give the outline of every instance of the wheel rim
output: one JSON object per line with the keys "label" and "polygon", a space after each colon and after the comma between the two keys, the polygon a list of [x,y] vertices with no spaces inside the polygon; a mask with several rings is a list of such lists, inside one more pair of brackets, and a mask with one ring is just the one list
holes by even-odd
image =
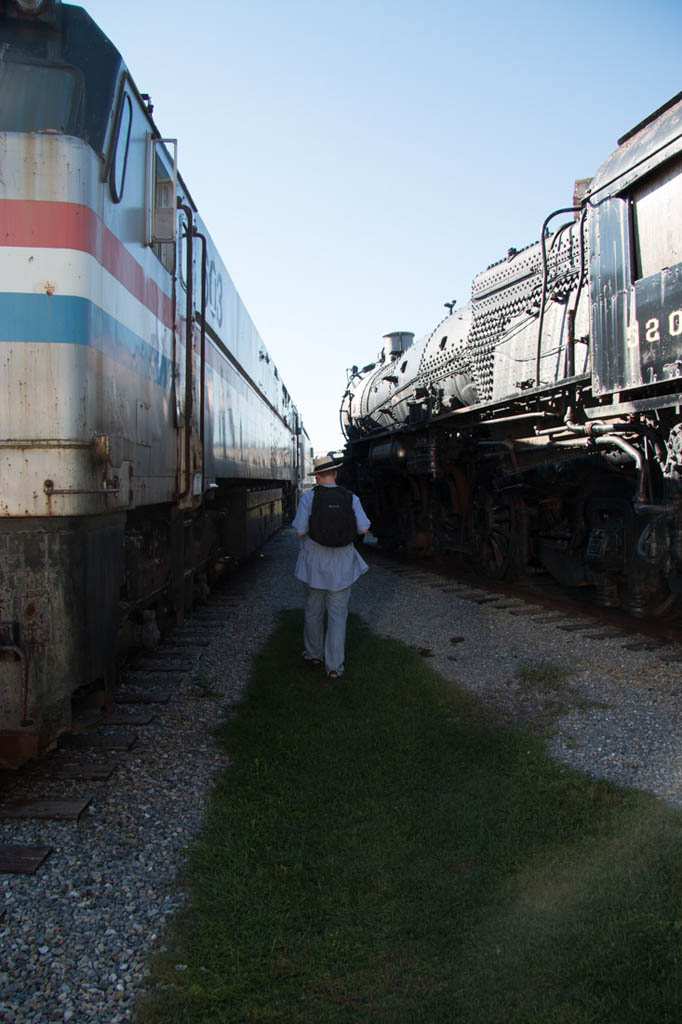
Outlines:
{"label": "wheel rim", "polygon": [[511,499],[497,499],[488,492],[481,492],[474,497],[472,513],[472,552],[471,559],[477,571],[491,579],[500,579],[510,576],[517,568],[517,555],[520,547],[519,540],[520,517],[517,503]]}

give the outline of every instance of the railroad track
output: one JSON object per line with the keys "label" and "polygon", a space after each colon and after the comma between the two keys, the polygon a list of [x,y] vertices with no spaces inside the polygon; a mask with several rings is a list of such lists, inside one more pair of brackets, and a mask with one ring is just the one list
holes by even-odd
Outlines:
{"label": "railroad track", "polygon": [[[217,590],[181,629],[173,631],[152,653],[138,655],[120,673],[111,710],[85,720],[44,757],[16,772],[0,772],[0,817],[4,822],[45,821],[47,840],[29,845],[9,842],[0,845],[0,873],[34,874],[54,850],[48,834],[50,821],[77,823],[89,809],[101,786],[116,786],[118,768],[144,738],[144,730],[165,714],[173,713],[174,693],[200,670],[201,657],[219,627],[244,596],[236,588]],[[619,611],[601,608],[573,597],[540,579],[519,583],[488,581],[458,569],[419,558],[388,553],[372,545],[365,545],[363,555],[369,563],[465,601],[513,616],[518,615],[596,640],[622,637],[624,649],[651,652],[651,656],[665,662],[682,662],[682,630],[674,624],[634,618]],[[448,642],[456,644],[458,637],[449,637]]]}
{"label": "railroad track", "polygon": [[[102,785],[116,785],[117,770],[140,742],[144,742],[144,729],[173,710],[174,695],[199,669],[202,654],[216,635],[216,631],[239,602],[239,591],[221,588],[179,629],[172,631],[152,652],[136,654],[119,672],[111,708],[92,710],[74,722],[74,730],[60,738],[54,749],[16,771],[0,770],[0,820],[5,822],[45,821],[48,835],[50,822],[70,822],[77,825],[92,803]],[[35,874],[55,849],[48,839],[44,842],[27,844],[10,842],[0,843],[0,874]]]}
{"label": "railroad track", "polygon": [[653,656],[667,662],[682,662],[682,622],[678,619],[638,618],[619,610],[602,607],[588,600],[569,594],[548,577],[540,576],[514,582],[489,580],[444,562],[406,554],[386,551],[372,544],[363,546],[362,553],[367,562],[446,593],[451,593],[459,599],[542,622],[554,622],[560,629],[583,634],[592,639],[623,638],[624,649],[651,651]]}

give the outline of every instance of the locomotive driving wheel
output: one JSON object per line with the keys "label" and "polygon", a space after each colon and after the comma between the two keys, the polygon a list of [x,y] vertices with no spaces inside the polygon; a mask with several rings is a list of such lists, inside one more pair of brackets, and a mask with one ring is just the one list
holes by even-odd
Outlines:
{"label": "locomotive driving wheel", "polygon": [[525,517],[521,501],[517,497],[509,495],[500,496],[480,488],[474,494],[471,507],[470,524],[471,551],[469,558],[475,571],[489,579],[498,580],[517,577],[522,565],[525,546]]}
{"label": "locomotive driving wheel", "polygon": [[664,517],[648,518],[637,513],[633,504],[634,478],[594,475],[579,493],[578,506],[581,532],[577,536],[591,580],[597,586],[597,602],[620,607],[634,616],[646,618],[659,618],[672,613],[678,601],[678,595],[670,590],[664,569],[670,542],[668,534],[669,527]]}
{"label": "locomotive driving wheel", "polygon": [[[650,522],[639,534],[628,564],[624,580],[619,591],[622,606],[635,616],[650,618],[660,618],[673,614],[679,602],[679,595],[671,591],[665,575],[656,564],[655,549],[665,549],[665,523]],[[649,547],[653,545],[653,555]]]}

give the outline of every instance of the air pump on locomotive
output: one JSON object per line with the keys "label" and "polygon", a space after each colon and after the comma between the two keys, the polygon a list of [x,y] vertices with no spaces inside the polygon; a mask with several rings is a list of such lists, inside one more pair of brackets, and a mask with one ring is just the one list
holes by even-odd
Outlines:
{"label": "air pump on locomotive", "polygon": [[449,314],[420,342],[406,331],[387,334],[376,364],[351,370],[341,409],[342,425],[347,441],[345,479],[360,494],[380,543],[460,556],[484,575],[495,578],[546,571],[567,587],[582,587],[604,606],[623,607],[638,615],[662,615],[673,609],[682,589],[682,92],[624,136],[593,178],[577,181],[572,206],[552,212],[542,227],[540,241],[519,251],[514,249],[474,279],[470,303],[459,309],[448,303]]}

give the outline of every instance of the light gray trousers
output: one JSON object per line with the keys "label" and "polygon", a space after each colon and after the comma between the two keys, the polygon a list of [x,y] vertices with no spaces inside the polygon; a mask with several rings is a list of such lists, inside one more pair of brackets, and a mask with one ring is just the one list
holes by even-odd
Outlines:
{"label": "light gray trousers", "polygon": [[[313,658],[324,658],[326,672],[343,673],[347,614],[351,590],[350,586],[342,590],[334,591],[320,589],[304,584],[305,592],[304,633],[304,647],[309,656]],[[327,624],[326,637],[324,631],[324,621],[325,609],[327,614]]]}

